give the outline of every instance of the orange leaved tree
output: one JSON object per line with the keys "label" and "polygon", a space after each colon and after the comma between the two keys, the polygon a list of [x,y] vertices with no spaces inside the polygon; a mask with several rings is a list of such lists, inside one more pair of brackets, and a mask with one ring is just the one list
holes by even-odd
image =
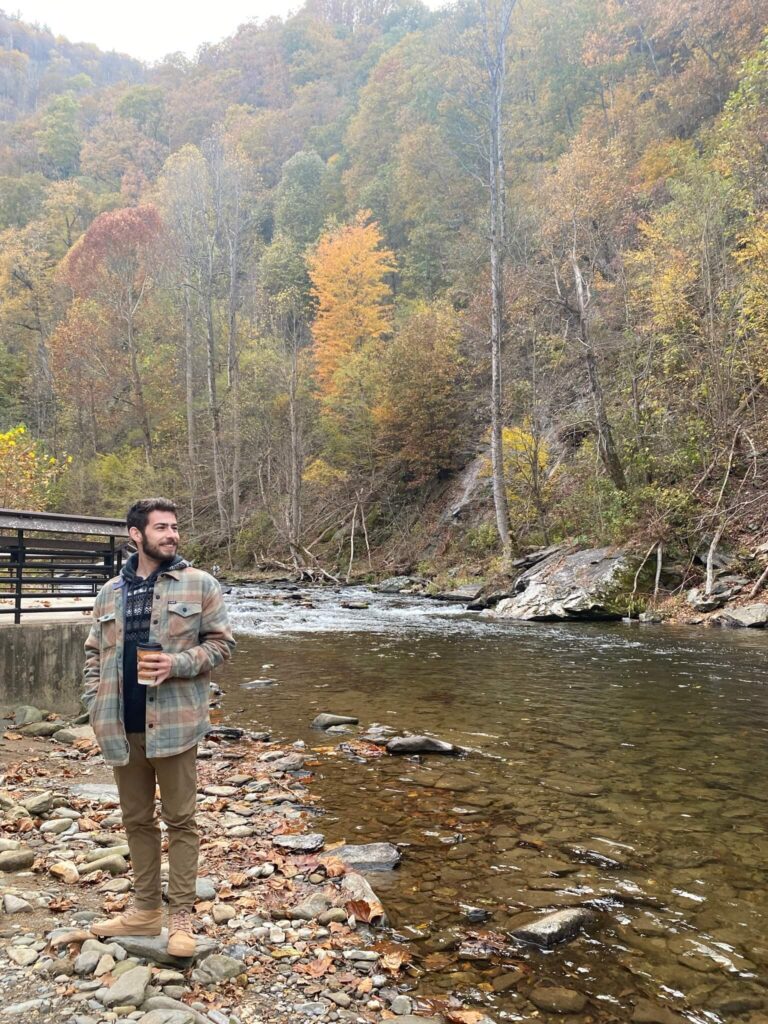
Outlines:
{"label": "orange leaved tree", "polygon": [[386,279],[395,269],[394,253],[382,247],[382,236],[378,224],[371,220],[370,211],[361,211],[351,224],[336,228],[323,235],[308,260],[309,275],[312,283],[312,293],[317,302],[317,311],[312,329],[317,377],[323,394],[330,397],[338,390],[338,371],[351,356],[369,343],[378,341],[390,331],[391,309],[385,301],[392,292]]}

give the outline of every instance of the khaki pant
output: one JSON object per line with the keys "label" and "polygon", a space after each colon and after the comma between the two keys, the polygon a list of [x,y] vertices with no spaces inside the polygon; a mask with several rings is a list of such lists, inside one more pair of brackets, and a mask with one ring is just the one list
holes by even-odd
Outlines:
{"label": "khaki pant", "polygon": [[169,882],[168,893],[171,912],[193,909],[198,870],[199,840],[195,818],[196,796],[196,746],[175,756],[150,759],[146,757],[145,733],[128,733],[130,752],[128,765],[114,768],[134,875],[135,907],[141,910],[161,909],[161,834],[155,811],[155,792],[157,784],[160,790],[162,818],[167,827],[169,848]]}

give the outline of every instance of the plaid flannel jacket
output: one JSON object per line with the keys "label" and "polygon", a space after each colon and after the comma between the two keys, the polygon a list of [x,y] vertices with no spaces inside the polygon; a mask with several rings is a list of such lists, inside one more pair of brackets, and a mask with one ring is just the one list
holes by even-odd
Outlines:
{"label": "plaid flannel jacket", "polygon": [[[209,728],[209,693],[210,671],[230,656],[235,645],[220,587],[211,575],[191,567],[176,567],[163,572],[155,584],[150,640],[161,644],[173,661],[171,676],[158,686],[147,688],[146,748],[148,758],[172,756],[187,750],[201,740]],[[107,765],[120,766],[128,764],[129,752],[123,718],[123,695],[124,579],[118,576],[104,584],[95,601],[91,629],[85,644],[84,692],[82,698]]]}

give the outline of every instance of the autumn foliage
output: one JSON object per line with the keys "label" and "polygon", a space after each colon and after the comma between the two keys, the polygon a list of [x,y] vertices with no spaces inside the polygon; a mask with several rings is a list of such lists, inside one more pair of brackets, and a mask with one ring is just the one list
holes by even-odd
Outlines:
{"label": "autumn foliage", "polygon": [[385,303],[392,291],[386,277],[395,271],[394,253],[382,247],[382,237],[379,225],[370,219],[370,211],[362,211],[356,215],[352,223],[332,230],[321,238],[314,252],[308,259],[308,270],[317,307],[312,330],[317,377],[324,393],[333,392],[338,369],[349,357],[368,343],[378,341],[391,330],[391,306]]}

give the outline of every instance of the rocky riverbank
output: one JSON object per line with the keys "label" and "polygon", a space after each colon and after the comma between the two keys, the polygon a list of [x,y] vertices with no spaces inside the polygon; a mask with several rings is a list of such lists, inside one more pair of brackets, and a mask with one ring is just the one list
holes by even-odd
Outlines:
{"label": "rocky riverbank", "polygon": [[193,962],[176,961],[165,952],[165,938],[98,941],[87,930],[92,919],[123,909],[131,899],[128,852],[115,788],[86,724],[71,726],[54,715],[29,707],[18,709],[0,739],[0,900],[0,965],[1,1019],[22,1019],[24,1023],[103,1024],[124,1018],[147,1024],[301,1024],[318,1021],[375,1022],[395,1016],[404,1024],[443,1020],[464,1024],[480,1024],[484,1015],[447,1003],[437,1017],[435,1005],[409,996],[409,951],[376,928],[386,921],[385,910],[368,881],[352,865],[391,867],[399,858],[398,851],[359,847],[326,849],[323,835],[310,826],[315,810],[311,788],[312,755],[301,741],[291,745],[271,743],[268,736],[224,729],[200,748],[198,805],[202,844],[196,908],[197,952]]}

